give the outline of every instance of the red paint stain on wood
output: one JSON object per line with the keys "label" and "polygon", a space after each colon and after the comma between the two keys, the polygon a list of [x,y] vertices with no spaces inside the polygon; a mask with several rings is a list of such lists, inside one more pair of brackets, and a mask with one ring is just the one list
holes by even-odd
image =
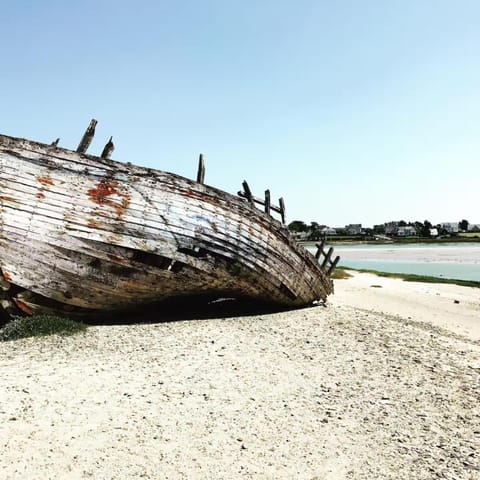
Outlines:
{"label": "red paint stain on wood", "polygon": [[13,202],[17,202],[17,200],[12,197],[8,196],[0,196],[0,199],[6,201]]}
{"label": "red paint stain on wood", "polygon": [[199,192],[198,192],[191,190],[186,190],[185,193],[185,195],[191,198],[196,198],[204,201],[208,201],[209,199],[208,195],[205,195]]}
{"label": "red paint stain on wood", "polygon": [[42,192],[38,192],[36,195],[37,198],[41,199],[45,198],[45,196]]}
{"label": "red paint stain on wood", "polygon": [[[107,206],[115,210],[119,219],[120,219],[129,205],[130,201],[130,196],[126,194],[122,193],[118,190],[118,182],[114,180],[103,180],[97,184],[96,188],[94,188],[87,191],[91,201],[99,205]],[[115,201],[110,198],[113,195],[120,198],[121,202]]]}
{"label": "red paint stain on wood", "polygon": [[44,177],[38,176],[37,179],[42,185],[49,186],[54,185],[54,183],[52,179],[48,177]]}
{"label": "red paint stain on wood", "polygon": [[116,187],[118,186],[118,182],[113,180],[105,180],[98,183],[97,187],[89,190],[88,192],[91,197],[96,197],[98,201],[116,193],[117,193]]}
{"label": "red paint stain on wood", "polygon": [[12,279],[9,273],[5,272],[3,272],[3,276],[6,281],[10,283],[12,282]]}
{"label": "red paint stain on wood", "polygon": [[88,222],[88,226],[94,228],[98,228],[99,226],[99,222],[93,219],[89,219]]}
{"label": "red paint stain on wood", "polygon": [[33,310],[22,301],[14,298],[15,299],[13,299],[18,308],[23,312],[29,315],[31,315],[34,313]]}

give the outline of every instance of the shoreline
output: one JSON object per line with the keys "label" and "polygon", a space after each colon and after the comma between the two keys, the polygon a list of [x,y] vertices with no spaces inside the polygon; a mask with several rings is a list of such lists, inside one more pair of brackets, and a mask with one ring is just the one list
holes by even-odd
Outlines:
{"label": "shoreline", "polygon": [[[338,240],[334,237],[327,236],[326,241],[329,245],[336,246],[353,246],[357,245],[382,246],[397,246],[414,245],[439,246],[453,244],[463,244],[480,243],[480,232],[478,235],[473,237],[455,237],[438,239],[418,238],[409,239],[408,237],[403,239],[395,238],[388,240],[364,240],[358,239]],[[322,239],[317,240],[301,240],[297,242],[304,247],[315,247]]]}
{"label": "shoreline", "polygon": [[337,246],[334,253],[341,257],[339,267],[347,269],[375,271],[380,274],[385,272],[406,275],[410,274],[436,278],[441,282],[445,279],[463,280],[474,282],[480,282],[480,244],[461,244],[439,245],[433,246],[424,244],[393,245],[368,245]]}

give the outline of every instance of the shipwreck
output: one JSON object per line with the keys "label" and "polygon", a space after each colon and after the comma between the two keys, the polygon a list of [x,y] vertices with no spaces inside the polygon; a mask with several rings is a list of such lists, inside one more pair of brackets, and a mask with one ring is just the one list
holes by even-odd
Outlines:
{"label": "shipwreck", "polygon": [[269,189],[261,199],[253,195],[247,182],[243,182],[243,189],[235,196],[205,184],[205,160],[200,156],[196,180],[192,180],[170,173],[111,160],[114,145],[111,138],[100,157],[87,154],[97,122],[93,119],[75,151],[59,147],[58,141],[48,144],[0,135],[0,270],[1,304],[4,315],[45,313],[83,317],[94,317],[148,305],[155,305],[172,298],[202,297],[209,299],[228,297],[256,300],[284,307],[300,307],[325,298],[334,291],[331,274],[339,259],[332,257],[333,248],[326,250],[322,241],[315,256],[296,243],[285,226],[285,205],[282,198],[277,205],[271,203]]}

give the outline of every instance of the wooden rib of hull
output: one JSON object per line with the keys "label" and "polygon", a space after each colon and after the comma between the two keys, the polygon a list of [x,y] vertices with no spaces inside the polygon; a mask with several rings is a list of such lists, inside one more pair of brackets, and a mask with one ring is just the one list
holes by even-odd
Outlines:
{"label": "wooden rib of hull", "polygon": [[286,306],[301,306],[328,297],[334,285],[313,256],[291,239],[286,227],[241,198],[170,173],[133,166],[23,139],[0,136],[0,267],[6,280],[19,290],[13,299],[19,307],[28,312],[61,310],[61,306],[87,312],[128,309],[136,305],[155,303],[172,297],[199,295],[244,297]]}

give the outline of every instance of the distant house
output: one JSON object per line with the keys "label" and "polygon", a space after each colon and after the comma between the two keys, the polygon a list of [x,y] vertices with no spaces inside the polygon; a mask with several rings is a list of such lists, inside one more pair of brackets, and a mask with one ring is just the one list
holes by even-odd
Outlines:
{"label": "distant house", "polygon": [[303,241],[307,240],[309,236],[309,232],[303,231],[299,232],[292,232],[292,235],[295,240],[299,241]]}
{"label": "distant house", "polygon": [[449,233],[458,233],[459,231],[458,222],[445,222],[440,224],[440,228],[443,229]]}
{"label": "distant house", "polygon": [[469,232],[480,232],[480,224],[469,224],[468,229]]}
{"label": "distant house", "polygon": [[417,234],[415,227],[411,226],[402,226],[397,228],[397,234],[400,238],[401,237],[413,236]]}
{"label": "distant house", "polygon": [[437,237],[439,234],[438,229],[436,228],[430,228],[430,236],[433,237]]}
{"label": "distant house", "polygon": [[394,221],[392,222],[385,223],[385,234],[388,235],[396,235],[398,231],[399,225],[398,227],[398,222]]}
{"label": "distant house", "polygon": [[360,224],[348,224],[350,225],[346,225],[345,229],[348,235],[360,235],[362,232],[362,225]]}
{"label": "distant house", "polygon": [[335,228],[329,227],[325,227],[321,229],[322,236],[323,235],[337,235],[337,232]]}

